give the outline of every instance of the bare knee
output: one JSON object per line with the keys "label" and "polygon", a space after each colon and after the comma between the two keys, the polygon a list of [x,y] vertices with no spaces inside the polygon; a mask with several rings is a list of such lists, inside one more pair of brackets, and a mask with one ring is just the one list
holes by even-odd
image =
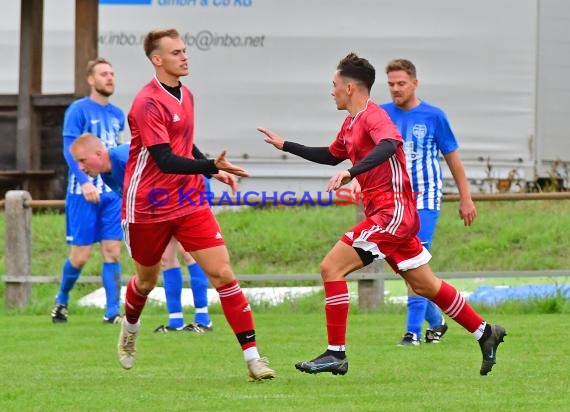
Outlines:
{"label": "bare knee", "polygon": [[323,281],[331,281],[340,280],[344,278],[344,273],[340,273],[336,267],[329,260],[325,259],[320,264],[320,270],[321,276]]}
{"label": "bare knee", "polygon": [[101,245],[101,252],[106,263],[107,262],[117,262],[120,260],[121,250],[121,241],[103,241]]}
{"label": "bare knee", "polygon": [[90,256],[91,246],[72,246],[70,251],[69,260],[73,267],[78,269],[83,267],[87,262]]}
{"label": "bare knee", "polygon": [[157,278],[151,279],[145,279],[137,278],[136,281],[136,285],[139,292],[145,295],[147,295],[156,287],[157,283]]}
{"label": "bare knee", "polygon": [[226,284],[230,283],[234,278],[234,274],[229,264],[223,264],[211,272],[206,271],[207,274],[212,285],[217,288]]}

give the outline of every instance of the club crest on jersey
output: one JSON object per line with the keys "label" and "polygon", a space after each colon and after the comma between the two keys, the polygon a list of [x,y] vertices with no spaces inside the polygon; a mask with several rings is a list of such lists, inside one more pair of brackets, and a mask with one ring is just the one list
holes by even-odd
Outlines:
{"label": "club crest on jersey", "polygon": [[412,131],[413,136],[417,138],[418,139],[422,139],[426,136],[427,132],[427,128],[426,125],[422,124],[414,124]]}
{"label": "club crest on jersey", "polygon": [[179,118],[178,114],[175,113],[173,116],[172,120],[173,122],[177,122],[180,121],[180,116]]}

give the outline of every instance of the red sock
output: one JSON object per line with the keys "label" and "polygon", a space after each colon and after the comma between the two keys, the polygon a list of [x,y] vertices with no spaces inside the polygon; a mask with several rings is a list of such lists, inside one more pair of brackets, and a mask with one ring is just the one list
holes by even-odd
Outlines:
{"label": "red sock", "polygon": [[325,309],[328,340],[328,345],[345,345],[346,341],[347,320],[349,307],[349,298],[347,282],[343,280],[339,281],[324,282],[325,298]]}
{"label": "red sock", "polygon": [[127,285],[126,291],[125,306],[125,314],[127,321],[131,324],[135,324],[138,322],[139,318],[147,300],[147,295],[142,294],[136,287],[135,282],[135,275],[130,280]]}
{"label": "red sock", "polygon": [[449,316],[471,333],[475,331],[481,324],[483,320],[479,314],[468,304],[463,296],[452,286],[444,281],[443,281],[440,289],[432,301],[444,311]]}
{"label": "red sock", "polygon": [[227,321],[234,332],[243,350],[256,346],[255,339],[255,329],[253,317],[250,306],[241,289],[236,279],[231,282],[218,288],[217,288],[220,298],[222,308]]}

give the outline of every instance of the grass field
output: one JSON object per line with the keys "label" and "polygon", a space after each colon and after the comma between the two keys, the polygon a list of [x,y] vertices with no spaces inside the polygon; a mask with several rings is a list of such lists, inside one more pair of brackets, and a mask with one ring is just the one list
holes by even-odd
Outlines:
{"label": "grass field", "polygon": [[478,346],[472,337],[457,326],[452,326],[440,345],[423,345],[419,348],[397,347],[396,343],[401,331],[402,318],[401,314],[351,314],[348,337],[349,373],[344,376],[302,374],[294,369],[294,362],[316,356],[326,346],[323,313],[290,313],[258,310],[255,314],[259,345],[263,355],[268,356],[277,373],[276,380],[259,383],[246,382],[246,371],[237,342],[220,314],[213,315],[216,330],[210,334],[199,335],[188,333],[153,334],[152,329],[164,320],[164,315],[152,314],[145,316],[139,340],[137,364],[130,372],[120,369],[115,352],[118,326],[99,324],[99,314],[74,315],[66,325],[51,325],[47,316],[0,317],[0,375],[2,379],[0,411],[269,411],[404,411],[425,410],[452,411],[557,411],[568,410],[569,361],[570,353],[565,327],[570,319],[568,315],[486,315],[508,327],[508,335],[498,352],[498,362],[489,376],[479,377],[480,355]]}
{"label": "grass field", "polygon": [[[498,363],[488,377],[479,377],[480,351],[472,337],[454,323],[440,345],[423,345],[418,348],[397,347],[405,319],[405,307],[391,304],[374,313],[360,312],[355,304],[351,305],[348,335],[349,374],[342,376],[301,374],[292,367],[296,361],[311,358],[322,352],[326,345],[322,293],[273,307],[254,306],[259,346],[263,356],[268,356],[278,375],[274,382],[248,383],[239,346],[224,319],[218,304],[210,307],[216,331],[201,336],[188,333],[152,334],[152,330],[166,320],[165,307],[150,305],[144,311],[137,364],[132,371],[122,371],[116,359],[117,325],[101,325],[101,310],[76,306],[77,298],[100,286],[78,284],[71,295],[69,324],[53,326],[48,315],[58,285],[34,285],[31,305],[20,309],[0,308],[0,411],[175,411],[179,410],[214,411],[401,411],[420,410],[461,411],[568,411],[570,356],[567,327],[570,323],[570,300],[560,297],[523,303],[510,303],[496,307],[477,307],[488,320],[504,325],[509,333],[498,353]],[[433,267],[439,271],[468,270],[529,270],[570,268],[570,235],[570,201],[478,203],[479,216],[474,227],[464,228],[455,213],[456,204],[445,203],[434,243]],[[251,209],[241,213],[226,213],[219,217],[237,273],[317,273],[320,259],[343,231],[355,222],[354,208],[325,208]],[[63,239],[64,215],[46,213],[34,215],[32,275],[57,275],[68,251]],[[568,283],[569,278],[531,278],[458,280],[453,283],[463,290],[472,290],[481,284]],[[96,251],[83,273],[91,275],[99,274],[100,256]],[[389,281],[385,286],[392,295],[405,295],[403,281]],[[124,274],[133,271],[126,252],[123,257]],[[0,274],[4,272],[4,261],[0,258]],[[0,214],[0,234],[5,222]],[[0,250],[4,250],[4,239],[0,237]]]}

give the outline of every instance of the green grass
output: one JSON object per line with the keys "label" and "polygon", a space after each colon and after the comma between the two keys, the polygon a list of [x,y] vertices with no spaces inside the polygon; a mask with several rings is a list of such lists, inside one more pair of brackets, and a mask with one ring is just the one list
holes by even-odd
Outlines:
{"label": "green grass", "polygon": [[[215,332],[201,336],[187,333],[153,334],[152,329],[166,320],[165,307],[148,304],[144,313],[136,366],[131,372],[120,369],[115,355],[118,326],[101,324],[101,310],[76,306],[77,298],[100,286],[78,284],[71,295],[69,324],[52,325],[48,315],[58,285],[33,285],[31,305],[18,309],[0,308],[0,380],[0,411],[175,411],[179,410],[248,411],[397,411],[401,410],[482,411],[555,411],[567,409],[568,361],[570,350],[565,332],[570,320],[570,300],[561,297],[508,303],[495,307],[475,306],[487,320],[503,324],[509,332],[504,345],[500,347],[496,369],[487,377],[479,377],[480,355],[478,346],[464,330],[453,324],[440,345],[401,348],[395,345],[403,333],[405,307],[388,304],[378,311],[366,314],[351,304],[348,332],[349,373],[345,376],[299,374],[293,367],[294,362],[316,356],[326,345],[322,292],[276,306],[253,305],[261,353],[269,358],[279,377],[272,382],[248,383],[239,346],[224,319],[219,304],[209,307],[215,324]],[[570,201],[533,202],[479,203],[476,225],[465,229],[456,215],[456,204],[445,203],[434,243],[432,265],[437,271],[563,269],[569,268],[570,237],[564,234],[570,223]],[[341,234],[356,222],[353,207],[332,208],[286,208],[250,209],[240,213],[225,213],[219,216],[236,273],[317,273],[320,260]],[[33,215],[33,275],[57,275],[68,251],[64,241],[64,218],[62,214],[44,213]],[[459,289],[472,290],[480,284],[568,283],[568,278],[532,278],[454,280]],[[99,275],[101,258],[96,250],[83,274]],[[385,285],[392,295],[405,295],[402,281],[389,281]],[[123,273],[132,273],[130,258],[123,252]],[[0,234],[5,221],[0,214]],[[0,293],[4,295],[4,285],[0,282]],[[2,258],[0,273],[5,273]],[[0,250],[5,248],[1,237]]]}
{"label": "green grass", "polygon": [[509,334],[498,353],[498,363],[488,377],[479,377],[480,355],[478,346],[471,336],[453,325],[440,345],[423,345],[418,348],[402,348],[395,345],[401,333],[402,319],[401,314],[350,314],[348,335],[350,369],[346,376],[301,374],[293,368],[294,362],[316,356],[326,346],[323,313],[285,313],[257,310],[255,314],[260,349],[278,373],[274,382],[246,383],[246,371],[237,342],[220,314],[213,315],[216,329],[212,334],[194,335],[189,333],[153,334],[151,330],[163,320],[163,315],[145,314],[139,342],[137,364],[132,371],[122,371],[116,359],[115,351],[118,326],[99,324],[99,314],[94,312],[73,316],[67,325],[52,325],[47,316],[0,316],[0,374],[3,384],[0,394],[0,411],[171,411],[186,410],[207,411],[388,411],[436,409],[440,411],[517,411],[558,411],[567,409],[568,363],[570,348],[563,332],[570,319],[568,315],[487,315],[507,326]]}

